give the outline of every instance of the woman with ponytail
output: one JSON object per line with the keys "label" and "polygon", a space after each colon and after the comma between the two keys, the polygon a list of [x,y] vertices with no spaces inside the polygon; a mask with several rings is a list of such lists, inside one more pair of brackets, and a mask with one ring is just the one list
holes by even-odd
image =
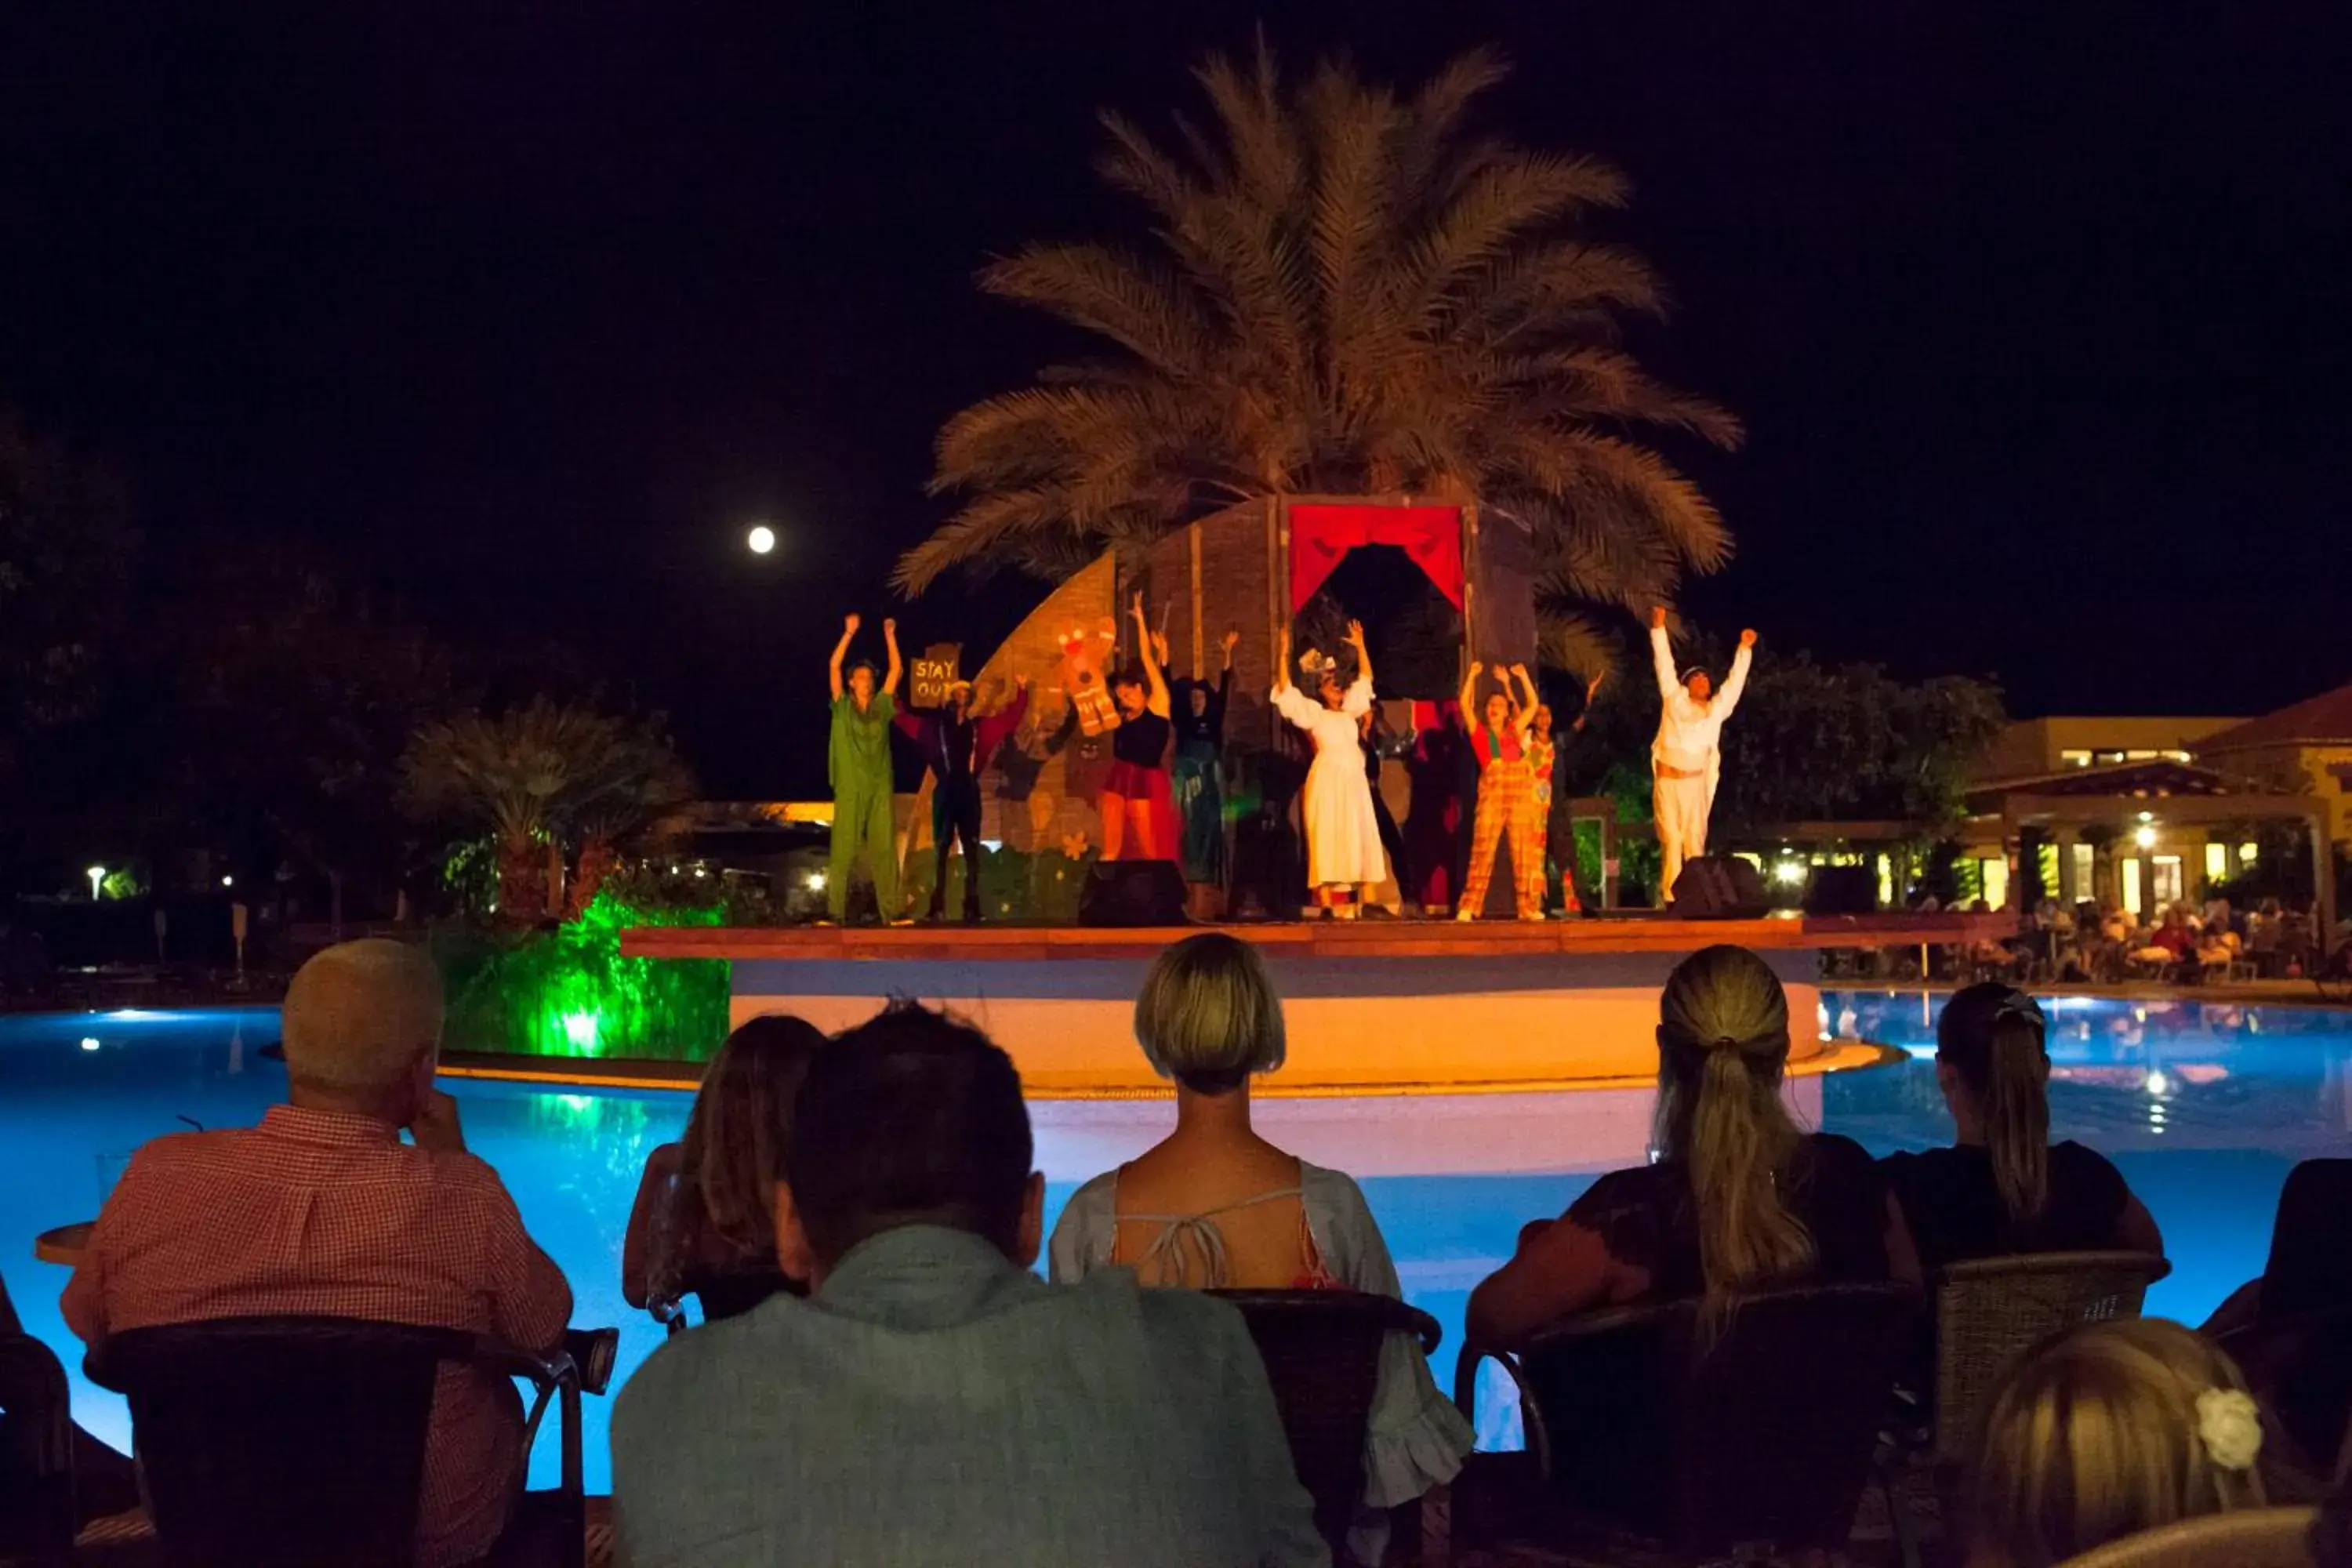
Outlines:
{"label": "woman with ponytail", "polygon": [[1657,1298],[1703,1297],[1706,1319],[1720,1323],[1746,1293],[1808,1282],[1916,1279],[1918,1263],[1868,1153],[1849,1139],[1799,1130],[1780,1096],[1790,1040],[1788,1005],[1780,983],[1762,960],[1745,949],[1719,944],[1694,954],[1675,968],[1662,994],[1654,1164],[1603,1175],[1560,1218],[1527,1226],[1515,1257],[1475,1290],[1467,1309],[1470,1339],[1485,1345],[1511,1346],[1559,1317],[1591,1308]]}
{"label": "woman with ponytail", "polygon": [[1974,1258],[2032,1252],[2117,1249],[2161,1254],[2163,1243],[2156,1224],[2110,1161],[2076,1142],[2050,1143],[2044,1017],[2033,998],[2008,985],[1985,982],[1954,994],[1938,1019],[1937,1079],[1957,1130],[1954,1147],[1890,1155],[1881,1165],[1927,1268]]}

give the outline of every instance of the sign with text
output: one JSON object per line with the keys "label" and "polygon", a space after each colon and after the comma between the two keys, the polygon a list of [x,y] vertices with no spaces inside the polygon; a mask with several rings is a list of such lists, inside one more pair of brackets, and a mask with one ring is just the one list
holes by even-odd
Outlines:
{"label": "sign with text", "polygon": [[932,644],[911,664],[908,705],[915,710],[934,709],[946,705],[951,687],[961,679],[960,667],[961,644],[951,643]]}

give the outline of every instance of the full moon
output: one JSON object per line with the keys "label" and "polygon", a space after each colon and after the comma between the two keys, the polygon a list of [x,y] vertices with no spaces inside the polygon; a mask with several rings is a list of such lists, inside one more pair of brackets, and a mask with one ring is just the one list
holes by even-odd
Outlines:
{"label": "full moon", "polygon": [[748,532],[747,541],[749,548],[753,553],[763,555],[771,552],[775,546],[776,537],[772,529],[763,524],[752,527]]}

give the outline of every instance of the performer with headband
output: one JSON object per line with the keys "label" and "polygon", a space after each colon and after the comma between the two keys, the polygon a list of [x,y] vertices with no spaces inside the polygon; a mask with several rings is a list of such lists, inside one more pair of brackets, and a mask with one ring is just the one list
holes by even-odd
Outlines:
{"label": "performer with headband", "polygon": [[1677,675],[1666,626],[1667,612],[1661,605],[1651,612],[1650,636],[1662,702],[1662,717],[1653,750],[1654,821],[1662,857],[1660,903],[1669,900],[1685,861],[1705,855],[1709,816],[1720,773],[1719,732],[1744,693],[1758,633],[1743,629],[1728,677],[1718,693],[1705,668],[1694,666]]}

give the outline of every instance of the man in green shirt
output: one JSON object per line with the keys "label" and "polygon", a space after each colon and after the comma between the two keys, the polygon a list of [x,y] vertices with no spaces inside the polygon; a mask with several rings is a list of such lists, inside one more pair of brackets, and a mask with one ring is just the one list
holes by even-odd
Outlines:
{"label": "man in green shirt", "polygon": [[826,891],[831,921],[844,920],[852,876],[862,860],[874,882],[879,920],[901,924],[900,893],[895,857],[890,734],[902,665],[893,618],[883,622],[888,665],[877,692],[874,667],[862,659],[844,674],[844,659],[862,620],[855,613],[845,617],[845,631],[832,654],[829,668],[832,706],[827,769],[835,802]]}

